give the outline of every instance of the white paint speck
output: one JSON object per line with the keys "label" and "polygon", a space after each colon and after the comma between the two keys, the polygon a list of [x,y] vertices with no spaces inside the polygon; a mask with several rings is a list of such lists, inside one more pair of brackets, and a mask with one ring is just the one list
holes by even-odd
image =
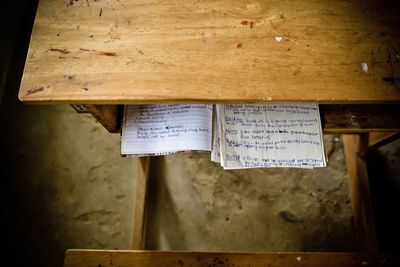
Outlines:
{"label": "white paint speck", "polygon": [[296,260],[300,262],[301,261],[301,257],[297,257]]}
{"label": "white paint speck", "polygon": [[283,39],[283,37],[279,35],[277,35],[276,37],[275,35],[275,39],[277,42],[281,42]]}
{"label": "white paint speck", "polygon": [[368,72],[368,64],[364,62],[360,64],[362,65],[361,66],[364,72]]}
{"label": "white paint speck", "polygon": [[341,140],[337,137],[335,137],[334,140],[335,142],[339,142]]}
{"label": "white paint speck", "polygon": [[266,101],[270,101],[273,99],[270,97],[263,97],[263,100]]}

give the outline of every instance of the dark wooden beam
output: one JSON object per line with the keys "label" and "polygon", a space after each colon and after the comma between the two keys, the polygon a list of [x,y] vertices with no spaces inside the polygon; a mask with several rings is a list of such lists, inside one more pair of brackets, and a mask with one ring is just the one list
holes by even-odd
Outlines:
{"label": "dark wooden beam", "polygon": [[374,223],[373,210],[367,167],[364,153],[368,150],[368,134],[364,133],[362,134],[345,134],[342,136],[343,140],[345,157],[347,170],[347,174],[349,181],[349,187],[354,219],[354,224],[359,245],[360,251],[373,252],[378,252],[378,246]]}
{"label": "dark wooden beam", "polygon": [[111,133],[118,133],[120,132],[122,116],[120,110],[121,107],[117,105],[70,105],[79,113],[89,113],[106,129]]}
{"label": "dark wooden beam", "polygon": [[320,105],[322,127],[325,133],[357,133],[379,131],[387,131],[396,132],[400,131],[400,105],[396,104],[384,104],[380,105],[374,104],[346,104],[342,105]]}
{"label": "dark wooden beam", "polygon": [[[400,132],[400,105],[396,104],[384,104],[380,105],[368,104],[349,104],[337,105],[321,104],[320,107],[322,126],[324,133],[352,133],[375,132]],[[93,115],[109,132],[116,133],[120,132],[123,105],[71,105],[78,113],[89,113]]]}

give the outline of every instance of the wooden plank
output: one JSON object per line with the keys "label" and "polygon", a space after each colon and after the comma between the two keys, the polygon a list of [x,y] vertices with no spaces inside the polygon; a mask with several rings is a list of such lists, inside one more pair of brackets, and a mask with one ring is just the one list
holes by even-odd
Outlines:
{"label": "wooden plank", "polygon": [[389,143],[399,138],[400,138],[400,133],[398,132],[372,132],[368,134],[368,150],[379,148],[381,146]]}
{"label": "wooden plank", "polygon": [[[354,105],[350,104],[346,105],[320,105],[322,127],[325,134],[326,133],[352,133],[373,132],[378,131],[383,132],[400,131],[400,105],[374,105],[370,104]],[[122,120],[118,109],[119,107],[115,105],[71,105],[78,113],[91,113],[105,128],[111,132],[120,132],[120,123]],[[382,134],[387,135],[387,133]]]}
{"label": "wooden plank", "polygon": [[117,105],[85,105],[79,104],[81,105],[70,105],[79,113],[89,113],[105,128],[111,133],[116,133],[120,132],[121,117]]}
{"label": "wooden plank", "polygon": [[371,195],[369,185],[368,175],[366,163],[363,154],[366,151],[368,143],[367,136],[365,135],[356,134],[352,135],[347,134],[342,136],[343,140],[348,179],[349,179],[349,185],[356,233],[361,251],[376,252],[378,248],[377,240],[375,230],[373,215]]}
{"label": "wooden plank", "polygon": [[150,157],[141,157],[137,158],[135,184],[134,202],[133,221],[133,229],[131,249],[135,249],[136,250],[145,248],[146,220],[146,210],[147,190],[149,174],[150,161]]}
{"label": "wooden plank", "polygon": [[263,267],[267,266],[272,267],[305,266],[309,267],[318,266],[330,267],[357,266],[398,266],[399,260],[399,256],[379,255],[374,254],[352,253],[281,253],[277,252],[265,253],[230,253],[188,252],[134,251],[92,250],[68,250],[65,257],[64,266],[68,267],[83,266],[137,266],[145,267],[172,266],[183,267],[181,266],[204,267],[210,266],[217,267],[226,267],[230,266],[241,267]]}
{"label": "wooden plank", "polygon": [[376,131],[399,131],[400,129],[400,105],[353,105],[320,105],[322,127],[325,133],[357,133]]}
{"label": "wooden plank", "polygon": [[373,0],[357,1],[300,1],[262,0],[251,2],[221,0],[187,1],[144,0],[130,1],[80,1],[40,0],[20,90],[19,97],[23,102],[82,104],[103,104],[205,102],[232,102],[309,101],[323,103],[391,103],[400,101],[400,26],[400,7],[392,1],[377,2]]}

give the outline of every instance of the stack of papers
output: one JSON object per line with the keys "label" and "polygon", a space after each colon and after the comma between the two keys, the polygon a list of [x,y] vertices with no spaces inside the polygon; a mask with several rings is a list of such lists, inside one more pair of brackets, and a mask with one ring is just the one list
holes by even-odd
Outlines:
{"label": "stack of papers", "polygon": [[226,105],[216,105],[214,120],[213,148],[211,154],[211,160],[220,163],[224,169],[234,169],[268,167],[292,167],[303,168],[326,167],[326,162],[318,104],[228,104]]}
{"label": "stack of papers", "polygon": [[139,105],[126,107],[122,131],[121,154],[144,156],[162,155],[184,151],[211,151],[211,160],[219,163],[225,169],[234,169],[268,167],[288,167],[307,168],[322,167],[326,166],[326,161],[323,144],[322,133],[318,104],[234,104],[220,105],[198,104],[171,104],[167,105]]}

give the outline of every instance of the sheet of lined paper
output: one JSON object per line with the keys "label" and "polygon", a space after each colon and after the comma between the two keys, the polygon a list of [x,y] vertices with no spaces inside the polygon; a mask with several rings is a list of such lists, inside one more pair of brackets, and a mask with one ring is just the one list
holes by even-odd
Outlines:
{"label": "sheet of lined paper", "polygon": [[221,164],[225,169],[253,168],[262,167],[294,167],[305,168],[322,167],[326,166],[322,135],[322,131],[318,104],[229,104],[225,105],[216,105],[219,110],[221,138],[220,142]]}
{"label": "sheet of lined paper", "polygon": [[157,155],[190,150],[203,150],[210,151],[212,138],[212,117],[213,109],[211,104],[167,104],[163,105],[126,105],[122,131],[121,154],[146,155]]}

